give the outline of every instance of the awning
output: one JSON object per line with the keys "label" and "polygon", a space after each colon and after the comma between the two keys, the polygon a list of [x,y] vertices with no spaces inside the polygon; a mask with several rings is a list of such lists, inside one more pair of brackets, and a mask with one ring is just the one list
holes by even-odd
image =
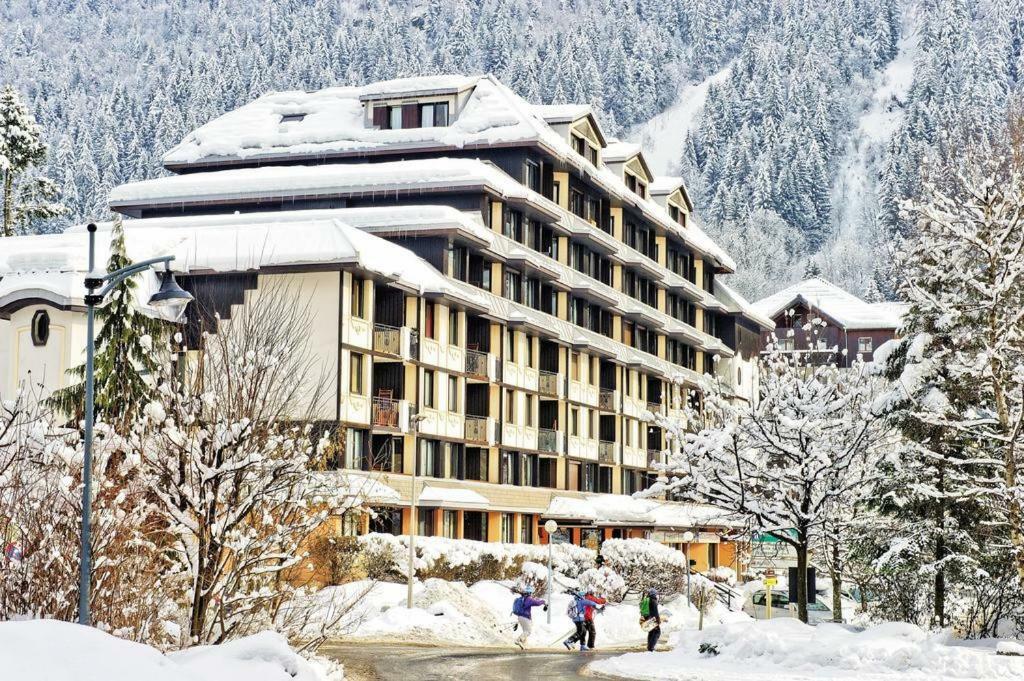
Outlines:
{"label": "awning", "polygon": [[487,510],[490,504],[489,500],[475,491],[464,488],[451,488],[432,486],[424,486],[417,499],[417,505],[425,506],[464,510]]}
{"label": "awning", "polygon": [[399,492],[369,475],[364,475],[334,471],[314,473],[312,476],[309,495],[315,503],[316,498],[342,500],[346,505],[353,506],[366,504],[377,505],[401,504],[401,496]]}

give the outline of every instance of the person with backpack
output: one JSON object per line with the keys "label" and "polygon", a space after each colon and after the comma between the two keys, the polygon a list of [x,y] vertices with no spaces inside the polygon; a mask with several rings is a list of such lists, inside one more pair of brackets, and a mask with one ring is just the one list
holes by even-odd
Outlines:
{"label": "person with backpack", "polygon": [[533,627],[532,616],[532,608],[542,606],[545,611],[549,608],[545,600],[533,597],[534,587],[527,585],[521,589],[520,595],[513,603],[512,612],[517,618],[520,632],[514,641],[517,646],[524,649]]}
{"label": "person with backpack", "polygon": [[583,591],[578,591],[572,594],[572,599],[567,609],[567,615],[572,621],[576,629],[575,633],[562,643],[569,651],[576,642],[580,642],[580,651],[584,652],[588,650],[586,636],[586,628],[585,624],[587,607],[595,608],[602,607],[593,600],[588,599]]}
{"label": "person with backpack", "polygon": [[661,621],[658,605],[658,600],[656,588],[650,588],[647,593],[640,601],[640,622],[641,626],[647,633],[647,648],[648,652],[653,652],[661,635],[661,631],[660,627]]}
{"label": "person with backpack", "polygon": [[587,606],[585,609],[585,620],[584,625],[588,636],[587,647],[590,651],[595,649],[596,635],[595,621],[594,616],[596,612],[603,612],[606,600],[595,595],[592,589],[586,592],[586,598],[598,604],[598,608]]}

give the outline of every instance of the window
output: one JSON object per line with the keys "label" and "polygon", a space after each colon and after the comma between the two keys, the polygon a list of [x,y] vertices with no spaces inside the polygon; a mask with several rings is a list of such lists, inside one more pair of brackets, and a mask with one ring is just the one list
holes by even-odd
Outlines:
{"label": "window", "polygon": [[450,308],[448,316],[448,342],[452,345],[459,345],[459,322],[458,310]]}
{"label": "window", "polygon": [[458,412],[458,380],[456,376],[450,375],[448,379],[448,412]]}
{"label": "window", "polygon": [[570,189],[570,203],[569,208],[571,212],[580,217],[586,217],[586,212],[584,195],[580,192],[574,189]]}
{"label": "window", "polygon": [[784,352],[790,352],[794,351],[795,347],[794,338],[783,338],[778,340],[779,349]]}
{"label": "window", "polygon": [[350,393],[359,395],[363,394],[364,381],[363,380],[363,354],[352,352],[350,355]]}
{"label": "window", "polygon": [[525,339],[526,351],[526,366],[533,368],[535,363],[534,342],[534,338],[528,334]]}
{"label": "window", "polygon": [[514,514],[510,513],[502,513],[501,518],[501,539],[502,543],[515,543],[514,520]]}
{"label": "window", "polygon": [[570,361],[571,365],[570,367],[571,379],[575,381],[580,381],[580,357],[579,353],[573,352],[570,356]]}
{"label": "window", "polygon": [[465,446],[460,443],[449,443],[449,467],[448,476],[455,479],[462,480],[466,479],[466,457]]}
{"label": "window", "polygon": [[534,516],[531,514],[522,514],[521,516],[520,535],[519,542],[523,544],[533,544],[533,532]]}
{"label": "window", "polygon": [[392,106],[388,108],[388,129],[402,129],[402,106]]}
{"label": "window", "polygon": [[572,135],[572,146],[575,151],[582,156],[586,155],[587,142],[580,136]]}
{"label": "window", "polygon": [[360,318],[365,318],[364,280],[353,276],[351,290],[351,315]]}
{"label": "window", "polygon": [[299,122],[303,121],[306,116],[306,113],[297,113],[293,114],[285,114],[281,116],[280,123],[284,124],[287,123]]}
{"label": "window", "polygon": [[443,462],[441,458],[441,442],[437,440],[425,439],[421,439],[420,460],[418,463],[418,474],[431,477],[440,477],[443,473]]}
{"label": "window", "polygon": [[509,328],[506,332],[506,360],[510,362],[516,362],[516,346],[515,331]]}
{"label": "window", "polygon": [[873,341],[871,337],[860,337],[858,340],[858,353],[866,354],[867,353],[871,353],[873,349]]}
{"label": "window", "polygon": [[529,394],[525,395],[525,404],[524,408],[525,412],[525,427],[534,427],[533,410],[534,396]]}
{"label": "window", "polygon": [[537,192],[541,192],[541,177],[540,168],[538,164],[532,161],[526,161],[525,168],[525,181],[527,186],[532,190]]}
{"label": "window", "polygon": [[458,520],[458,512],[453,510],[444,510],[442,520],[442,535],[447,538],[453,539],[457,538]]}
{"label": "window", "polygon": [[417,516],[417,532],[420,536],[429,537],[434,535],[434,526],[435,512],[431,509],[420,509]]}
{"label": "window", "polygon": [[576,407],[570,407],[570,435],[575,436],[579,436],[579,409]]}
{"label": "window", "polygon": [[522,303],[522,276],[518,271],[510,270],[506,270],[505,283],[505,297],[508,299],[518,303]]}
{"label": "window", "polygon": [[342,464],[342,467],[348,469],[359,470],[363,468],[364,454],[366,450],[367,435],[367,431],[353,428],[347,428],[345,434],[345,446]]}
{"label": "window", "polygon": [[423,372],[423,395],[422,402],[425,407],[432,408],[435,406],[435,375],[433,370],[425,369]]}
{"label": "window", "polygon": [[37,310],[33,316],[31,324],[31,337],[34,346],[41,347],[47,344],[50,331],[50,318],[47,310]]}
{"label": "window", "polygon": [[420,105],[420,123],[421,127],[444,127],[448,125],[448,104],[445,102],[437,102]]}
{"label": "window", "polygon": [[506,389],[505,399],[506,419],[506,423],[515,423],[515,401],[516,393],[511,389]]}
{"label": "window", "polygon": [[561,186],[561,182],[553,182],[551,200],[557,204],[560,204]]}

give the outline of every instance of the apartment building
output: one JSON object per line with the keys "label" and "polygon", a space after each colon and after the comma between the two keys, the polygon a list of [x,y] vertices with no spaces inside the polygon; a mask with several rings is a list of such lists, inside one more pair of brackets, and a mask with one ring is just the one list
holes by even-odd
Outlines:
{"label": "apartment building", "polygon": [[[164,157],[171,176],[124,185],[113,190],[109,206],[124,215],[133,258],[160,248],[173,251],[180,282],[198,299],[183,334],[192,347],[237,305],[253,304],[272,281],[282,280],[315,311],[310,343],[331,379],[328,398],[314,417],[337,434],[336,469],[373,477],[393,492],[358,529],[399,533],[412,529],[411,500],[417,496],[417,533],[498,541],[546,542],[541,524],[552,517],[564,528],[559,540],[590,544],[609,537],[648,536],[676,546],[689,531],[698,568],[735,562],[735,546],[727,540],[737,521],[700,506],[630,497],[650,484],[664,460],[665,433],[651,421],[652,412],[683,419],[683,409],[714,377],[725,381],[741,400],[753,397],[761,336],[775,325],[717,278],[734,270],[734,261],[701,230],[681,179],[653,176],[638,146],[607,138],[588,105],[536,106],[524,101],[492,77],[439,76],[317,91],[269,94],[194,131]],[[10,389],[30,366],[56,387],[76,354],[71,328],[80,297],[71,279],[43,276],[28,258],[0,282],[0,333],[14,351],[0,349],[1,389]],[[53,314],[51,339],[59,327],[60,347],[38,345],[32,331],[39,313]],[[80,230],[53,237],[69,250],[85,242]],[[75,268],[66,264],[45,272],[64,275]]]}

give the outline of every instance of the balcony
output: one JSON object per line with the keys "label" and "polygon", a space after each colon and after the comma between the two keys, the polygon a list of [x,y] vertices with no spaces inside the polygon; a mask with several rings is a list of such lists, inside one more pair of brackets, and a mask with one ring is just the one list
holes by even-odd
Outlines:
{"label": "balcony", "polygon": [[377,353],[390,356],[414,359],[419,357],[419,338],[417,330],[406,327],[395,327],[382,324],[374,324],[373,331],[373,350]]}
{"label": "balcony", "polygon": [[487,353],[474,350],[466,350],[465,355],[465,372],[469,377],[484,380],[490,380],[491,355]]}
{"label": "balcony", "polygon": [[465,418],[465,441],[480,444],[491,445],[495,444],[497,440],[496,423],[494,419],[487,417],[471,416],[467,415]]}
{"label": "balcony", "polygon": [[554,372],[540,370],[539,375],[539,392],[543,395],[557,398],[561,396],[559,376]]}
{"label": "balcony", "polygon": [[615,441],[600,440],[598,446],[598,459],[600,463],[609,464],[615,464]]}
{"label": "balcony", "polygon": [[372,397],[371,402],[371,427],[400,430],[404,432],[408,430],[412,408],[405,400],[382,397]]}
{"label": "balcony", "polygon": [[538,428],[537,447],[541,452],[562,453],[563,448],[562,441],[563,443],[562,433],[553,429]]}
{"label": "balcony", "polygon": [[598,408],[605,411],[615,411],[616,407],[616,391],[602,388],[599,394]]}
{"label": "balcony", "polygon": [[660,449],[647,449],[647,468],[654,468],[664,463],[663,451]]}
{"label": "balcony", "polygon": [[663,415],[662,406],[662,402],[656,402],[648,401],[646,404],[646,409],[653,414],[658,415]]}

